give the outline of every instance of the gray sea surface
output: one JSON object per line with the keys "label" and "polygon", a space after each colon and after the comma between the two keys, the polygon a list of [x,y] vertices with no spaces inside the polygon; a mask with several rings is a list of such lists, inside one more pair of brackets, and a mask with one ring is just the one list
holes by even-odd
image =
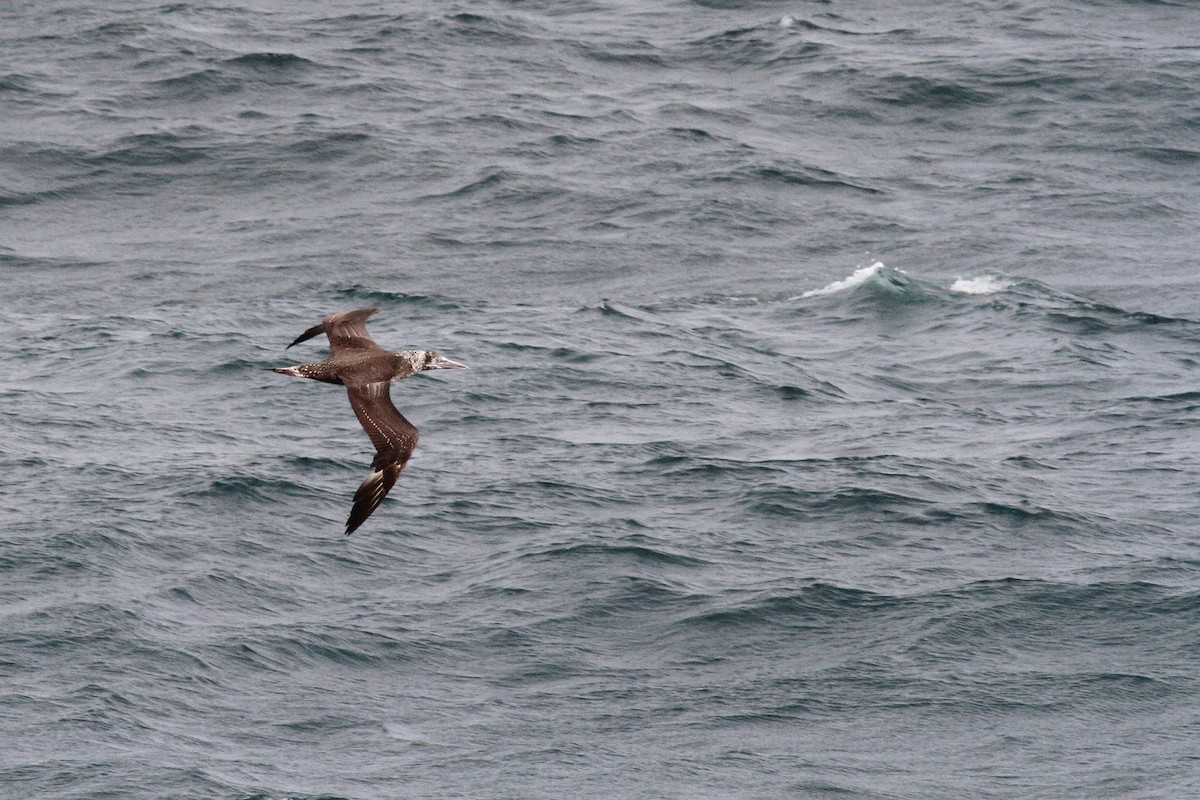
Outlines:
{"label": "gray sea surface", "polygon": [[[1200,795],[1200,270],[1200,7],[1186,2],[776,2],[366,2],[49,2],[0,4],[0,676],[0,797],[390,800],[394,798],[1182,798]],[[351,538],[341,528],[374,452],[339,388],[264,371],[325,356],[324,337],[283,349],[328,312],[378,306],[369,330],[384,347],[435,349],[473,368],[397,381],[392,399],[421,430],[420,445],[388,499]]]}

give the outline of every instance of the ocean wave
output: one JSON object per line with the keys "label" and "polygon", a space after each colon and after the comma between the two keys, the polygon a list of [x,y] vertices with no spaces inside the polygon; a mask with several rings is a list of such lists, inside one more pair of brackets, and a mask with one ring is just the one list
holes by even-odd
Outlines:
{"label": "ocean wave", "polygon": [[598,305],[581,308],[581,312],[587,312],[598,311],[601,315],[622,318],[650,324],[656,326],[665,326],[670,325],[666,320],[656,316],[653,312],[607,299],[603,299]]}
{"label": "ocean wave", "polygon": [[62,196],[62,192],[31,192],[9,191],[0,186],[0,207],[7,206],[16,206],[31,205],[39,202],[43,200]]}
{"label": "ocean wave", "polygon": [[1185,391],[1156,395],[1138,395],[1126,397],[1123,402],[1130,403],[1144,403],[1170,405],[1185,405],[1189,410],[1200,406],[1200,391],[1194,390],[1185,390]]}
{"label": "ocean wave", "polygon": [[826,19],[825,24],[817,23],[810,19],[803,19],[789,15],[782,16],[778,22],[779,26],[785,28],[796,28],[807,31],[832,33],[845,36],[886,36],[911,35],[916,31],[911,28],[890,28],[879,30],[854,30],[846,26],[847,20],[836,15],[823,15]]}
{"label": "ocean wave", "polygon": [[824,296],[853,289],[864,284],[873,277],[881,270],[885,269],[883,262],[877,261],[869,265],[859,267],[848,277],[831,283],[819,289],[809,290],[791,299],[803,299],[811,297]]}
{"label": "ocean wave", "polygon": [[863,181],[822,168],[810,166],[789,166],[771,165],[742,167],[730,173],[713,175],[711,179],[715,182],[749,182],[767,184],[777,183],[787,186],[798,186],[822,189],[846,189],[870,195],[884,194],[883,190],[867,185]]}
{"label": "ocean wave", "polygon": [[1034,315],[1040,317],[1044,322],[1058,329],[1087,335],[1108,332],[1126,332],[1144,329],[1180,327],[1186,329],[1200,324],[1191,319],[1123,308],[1071,293],[1034,279],[1014,277],[998,276],[1006,285],[991,294],[1003,295],[1004,307],[1012,309],[1015,315],[1024,318]]}
{"label": "ocean wave", "polygon": [[954,508],[949,518],[955,520],[965,529],[980,527],[1000,531],[1025,532],[1038,537],[1050,535],[1061,536],[1091,536],[1120,535],[1123,524],[1085,510],[1068,506],[1053,508],[1043,504],[1010,502],[995,500],[981,500]]}
{"label": "ocean wave", "polygon": [[904,599],[864,590],[815,581],[806,586],[783,594],[768,593],[764,596],[751,597],[734,604],[725,601],[725,607],[697,612],[678,623],[684,627],[735,631],[750,627],[759,628],[763,627],[801,629],[846,620],[847,615],[863,611],[879,612],[909,604]]}
{"label": "ocean wave", "polygon": [[671,49],[671,60],[696,64],[713,70],[731,66],[736,67],[767,68],[791,63],[807,61],[821,57],[826,51],[826,45],[793,36],[781,35],[781,29],[790,26],[774,25],[761,25],[751,27],[730,29],[688,42],[685,46],[677,50]]}
{"label": "ocean wave", "polygon": [[444,31],[468,40],[472,43],[509,47],[526,47],[546,44],[538,34],[541,32],[528,17],[490,15],[474,12],[461,11],[447,14],[441,21]]}
{"label": "ocean wave", "polygon": [[227,59],[222,62],[226,66],[237,68],[256,74],[271,74],[311,69],[318,66],[313,60],[291,53],[263,51],[248,53]]}
{"label": "ocean wave", "polygon": [[[247,371],[261,369],[263,368],[261,362],[240,357],[236,357],[213,365],[212,369],[217,372],[241,373]],[[138,368],[142,377],[148,377],[148,371],[142,368]]]}
{"label": "ocean wave", "polygon": [[1047,311],[1045,318],[1058,329],[1083,336],[1092,336],[1104,333],[1134,331],[1150,327],[1169,326],[1185,326],[1189,329],[1196,328],[1196,323],[1188,319],[1165,316],[1147,312],[1125,310],[1118,307],[1082,301],[1063,308]]}
{"label": "ocean wave", "polygon": [[420,644],[377,631],[357,628],[347,624],[327,625],[316,623],[283,623],[258,627],[251,636],[233,630],[198,647],[202,659],[232,669],[245,669],[291,675],[298,666],[336,665],[345,668],[357,668],[386,665],[397,667],[411,661],[419,649],[428,648],[428,642]]}
{"label": "ocean wave", "polygon": [[612,565],[624,561],[639,564],[696,567],[702,566],[707,562],[680,552],[674,552],[655,545],[635,544],[625,541],[556,545],[523,554],[522,558],[539,559],[574,559]]}
{"label": "ocean wave", "polygon": [[[349,303],[367,303],[441,312],[460,312],[470,310],[471,306],[458,299],[436,294],[427,294],[392,290],[355,283],[350,285],[342,285],[334,289],[333,294]],[[316,312],[323,316],[327,312]]]}
{"label": "ocean wave", "polygon": [[935,627],[939,638],[952,637],[963,647],[982,640],[990,640],[994,646],[1018,645],[1023,642],[1058,648],[1070,648],[1086,639],[1102,640],[1113,630],[1141,631],[1145,644],[1175,646],[1161,639],[1159,633],[1174,630],[1181,617],[1200,609],[1200,594],[1189,590],[1183,591],[1148,582],[1067,582],[1033,579],[1008,578],[980,581],[942,591],[930,599],[945,607],[938,615],[945,621]]}
{"label": "ocean wave", "polygon": [[204,498],[242,502],[250,501],[259,502],[284,502],[287,497],[307,495],[312,489],[298,480],[262,477],[255,475],[244,474],[240,475],[226,475],[210,479],[203,485],[183,491],[182,496],[194,498]]}
{"label": "ocean wave", "polygon": [[655,454],[642,465],[642,469],[676,480],[684,479],[709,483],[727,478],[736,478],[743,481],[761,481],[771,478],[786,477],[790,475],[791,467],[790,463],[776,463],[756,461],[745,461],[669,453],[671,454]]}
{"label": "ocean wave", "polygon": [[858,90],[873,101],[904,108],[921,109],[952,110],[989,104],[997,97],[996,93],[962,81],[913,75],[895,74],[868,80]]}
{"label": "ocean wave", "polygon": [[931,502],[923,497],[866,486],[851,486],[830,491],[797,486],[777,485],[748,489],[740,505],[746,512],[770,516],[810,518],[814,515],[837,516],[843,514],[870,515],[874,518],[881,514],[893,518],[911,521],[913,515],[921,513]]}
{"label": "ocean wave", "polygon": [[0,92],[32,93],[36,91],[37,85],[30,76],[17,73],[7,73],[0,76]]}
{"label": "ocean wave", "polygon": [[669,57],[662,49],[643,39],[621,37],[603,42],[593,40],[574,43],[573,48],[586,59],[604,65],[611,65],[633,67],[640,69],[668,69],[671,65]]}
{"label": "ocean wave", "polygon": [[173,167],[211,158],[215,151],[207,144],[203,143],[206,137],[203,131],[193,129],[184,133],[161,132],[150,134],[138,134],[122,137],[105,150],[93,157],[94,162],[101,165],[117,165],[131,167]]}
{"label": "ocean wave", "polygon": [[152,81],[147,84],[146,99],[166,101],[198,102],[213,98],[236,93],[244,89],[246,85],[243,79],[232,75],[226,70],[210,67],[206,67],[170,77]]}
{"label": "ocean wave", "polygon": [[438,200],[462,198],[481,192],[499,188],[506,184],[510,184],[517,178],[512,172],[498,168],[487,170],[485,174],[459,186],[441,192],[424,195],[423,200]]}
{"label": "ocean wave", "polygon": [[[1065,652],[1092,639],[1089,649],[1115,629],[1144,632],[1147,642],[1173,647],[1162,636],[1176,627],[1181,615],[1193,613],[1200,605],[1196,592],[1179,593],[1149,583],[1069,583],[1011,578],[981,581],[919,595],[887,593],[817,581],[792,589],[751,589],[699,599],[700,606],[671,623],[680,633],[693,629],[725,631],[734,636],[751,634],[752,630],[765,628],[822,631],[850,628],[871,619],[874,630],[887,630],[889,620],[900,624],[896,646],[910,657],[932,658],[941,662],[952,653],[979,655],[1007,653],[1014,647],[1037,646]],[[1086,667],[1079,675],[1083,680],[1098,676]]]}
{"label": "ocean wave", "polygon": [[1168,165],[1193,166],[1200,161],[1200,149],[1192,149],[1177,147],[1142,147],[1131,150],[1134,155],[1159,163]]}
{"label": "ocean wave", "polygon": [[924,293],[914,281],[904,270],[886,267],[883,262],[876,261],[869,265],[859,267],[849,276],[818,289],[810,290],[790,299],[804,299],[837,295],[847,293],[852,295],[859,291],[867,292],[874,296],[911,300],[921,298]]}
{"label": "ocean wave", "polygon": [[965,278],[961,277],[956,279],[950,286],[950,291],[971,295],[990,295],[1005,291],[1014,286],[1015,280],[1006,276],[994,275],[983,275],[975,277]]}
{"label": "ocean wave", "polygon": [[1013,324],[1035,317],[1046,327],[1083,336],[1158,328],[1170,329],[1177,327],[1185,334],[1200,324],[1190,319],[1127,309],[1078,296],[1033,279],[992,273],[971,277],[958,277],[944,289],[934,281],[911,275],[905,270],[886,267],[881,261],[858,267],[847,277],[788,298],[788,302],[796,300],[839,297],[872,301],[933,301],[936,306],[955,309],[956,314],[975,313],[976,305],[950,305],[956,298],[988,298],[991,310],[1007,311]]}

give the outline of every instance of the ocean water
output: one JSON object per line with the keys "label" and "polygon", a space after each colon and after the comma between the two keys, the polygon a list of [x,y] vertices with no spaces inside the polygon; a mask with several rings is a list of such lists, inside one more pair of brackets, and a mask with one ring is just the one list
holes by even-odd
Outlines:
{"label": "ocean water", "polygon": [[[1196,267],[1200,206],[1200,9],[1186,2],[595,2],[50,2],[0,6],[0,619],[0,796],[7,798],[872,798],[1179,798],[1200,796],[1200,272]],[[340,530],[373,454],[340,389],[263,370],[324,357],[324,338],[283,349],[327,312],[378,306],[369,328],[383,346],[433,348],[473,368],[398,381],[391,394],[423,439],[391,496],[351,538]]]}

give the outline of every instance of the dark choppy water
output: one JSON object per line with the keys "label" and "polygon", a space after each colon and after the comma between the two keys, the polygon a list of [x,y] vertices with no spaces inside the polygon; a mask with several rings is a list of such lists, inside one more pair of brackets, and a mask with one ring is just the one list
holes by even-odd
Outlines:
{"label": "dark choppy water", "polygon": [[[1190,2],[1078,2],[284,3],[16,3],[0,8],[0,311],[7,344],[0,353],[0,794],[6,797],[437,798],[486,797],[1180,798],[1200,794],[1200,494],[1200,280],[1195,265],[1200,196],[1200,12]],[[391,347],[435,347],[475,369],[398,383],[393,393],[424,439],[389,501],[349,540],[339,531],[371,451],[340,390],[260,371],[323,355],[323,342],[282,349],[326,312],[378,305],[372,332]]]}

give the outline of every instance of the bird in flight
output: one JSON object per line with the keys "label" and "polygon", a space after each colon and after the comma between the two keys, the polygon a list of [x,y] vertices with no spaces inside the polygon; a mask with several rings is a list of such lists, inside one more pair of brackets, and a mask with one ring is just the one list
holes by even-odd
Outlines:
{"label": "bird in flight", "polygon": [[438,369],[470,369],[466,365],[449,359],[434,351],[414,350],[391,352],[377,345],[366,331],[366,320],[378,311],[375,307],[330,314],[295,339],[288,348],[324,333],[329,339],[329,354],[326,360],[270,370],[278,373],[346,386],[351,406],[376,450],[371,472],[356,491],[351,512],[346,523],[345,534],[350,535],[372,514],[395,483],[417,444],[419,431],[395,408],[390,398],[390,382],[422,371]]}

